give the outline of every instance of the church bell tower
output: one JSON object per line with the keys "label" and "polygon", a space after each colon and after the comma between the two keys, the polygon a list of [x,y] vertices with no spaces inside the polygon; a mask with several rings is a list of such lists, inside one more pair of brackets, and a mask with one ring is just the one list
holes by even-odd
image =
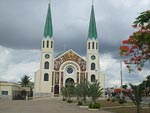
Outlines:
{"label": "church bell tower", "polygon": [[41,75],[40,78],[40,92],[45,93],[51,93],[52,89],[52,75],[53,65],[54,51],[54,47],[53,32],[52,22],[51,13],[50,3],[49,2],[48,7],[47,15],[46,19],[44,32],[42,41],[41,54],[41,59],[40,70],[41,68],[40,75]]}
{"label": "church bell tower", "polygon": [[96,80],[100,81],[99,80],[99,45],[97,35],[96,20],[95,22],[94,6],[92,2],[91,13],[90,18],[89,29],[88,33],[87,46],[87,57],[86,55],[87,64],[88,80],[90,82],[94,82]]}

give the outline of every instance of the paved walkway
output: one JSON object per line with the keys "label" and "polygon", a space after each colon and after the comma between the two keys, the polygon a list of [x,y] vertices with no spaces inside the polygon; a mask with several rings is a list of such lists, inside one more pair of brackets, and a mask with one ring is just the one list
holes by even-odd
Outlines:
{"label": "paved walkway", "polygon": [[19,101],[0,101],[0,113],[109,113],[111,112],[100,110],[93,111],[86,109],[88,108],[81,108],[73,103],[69,104],[70,103],[63,102],[59,100],[53,100],[43,99],[45,100],[41,99],[43,100],[38,100],[22,101],[23,100]]}

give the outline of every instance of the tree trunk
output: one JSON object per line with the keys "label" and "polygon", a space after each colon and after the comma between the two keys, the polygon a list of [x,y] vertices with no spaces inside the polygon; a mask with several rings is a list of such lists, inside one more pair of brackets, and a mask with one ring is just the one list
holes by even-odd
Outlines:
{"label": "tree trunk", "polygon": [[136,105],[137,109],[137,113],[140,113],[141,108],[140,104],[138,104]]}
{"label": "tree trunk", "polygon": [[83,105],[86,106],[86,97],[83,97]]}
{"label": "tree trunk", "polygon": [[96,103],[96,99],[92,98],[92,103],[95,104]]}
{"label": "tree trunk", "polygon": [[79,102],[79,98],[78,95],[76,99],[77,101],[78,102]]}

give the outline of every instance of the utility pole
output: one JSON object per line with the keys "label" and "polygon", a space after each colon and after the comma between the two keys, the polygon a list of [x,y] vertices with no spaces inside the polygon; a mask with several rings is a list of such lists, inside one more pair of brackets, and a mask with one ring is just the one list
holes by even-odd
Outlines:
{"label": "utility pole", "polygon": [[120,59],[120,71],[121,83],[121,89],[122,87],[122,61]]}
{"label": "utility pole", "polygon": [[120,72],[121,84],[120,88],[121,88],[120,98],[122,99],[123,98],[122,87],[122,60],[120,58]]}

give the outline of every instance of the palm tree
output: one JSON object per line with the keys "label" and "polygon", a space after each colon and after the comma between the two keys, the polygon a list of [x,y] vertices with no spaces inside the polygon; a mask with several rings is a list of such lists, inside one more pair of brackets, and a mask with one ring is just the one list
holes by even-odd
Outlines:
{"label": "palm tree", "polygon": [[79,84],[77,84],[75,88],[75,94],[77,98],[77,102],[79,102],[82,94],[80,93],[82,92],[81,89],[81,85]]}
{"label": "palm tree", "polygon": [[68,101],[71,101],[71,97],[73,97],[75,89],[75,87],[74,83],[69,83],[71,84],[67,84],[66,87],[67,94],[68,98]]}
{"label": "palm tree", "polygon": [[98,81],[94,81],[96,82],[90,84],[89,87],[89,95],[87,96],[91,97],[92,101],[92,104],[96,104],[96,100],[100,97],[101,97],[102,93],[103,94],[102,90],[104,89],[100,87],[100,83]]}
{"label": "palm tree", "polygon": [[65,87],[64,86],[61,90],[61,95],[63,96],[63,100],[67,100],[67,96],[68,96],[67,92],[67,88]]}
{"label": "palm tree", "polygon": [[30,80],[31,80],[29,76],[25,75],[20,79],[22,80],[18,82],[22,87],[26,87],[29,86],[30,82],[31,84]]}
{"label": "palm tree", "polygon": [[81,92],[81,96],[83,99],[83,105],[86,105],[86,97],[88,96],[89,84],[87,81],[88,80],[85,80],[80,83],[81,90],[80,88]]}

